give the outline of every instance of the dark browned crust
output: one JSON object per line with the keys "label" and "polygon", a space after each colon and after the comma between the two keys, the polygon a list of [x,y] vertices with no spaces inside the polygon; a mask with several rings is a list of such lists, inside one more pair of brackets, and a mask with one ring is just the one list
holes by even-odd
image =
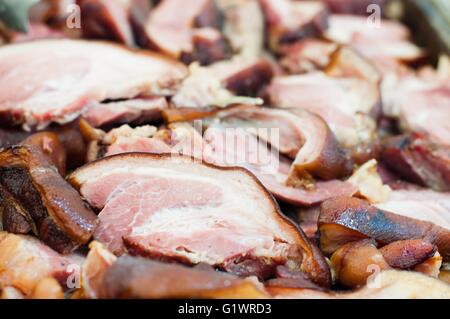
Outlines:
{"label": "dark browned crust", "polygon": [[180,265],[172,264],[167,264],[136,257],[125,256],[120,258],[104,272],[103,279],[99,288],[98,294],[99,298],[140,298],[144,299],[163,298],[217,298],[235,297],[250,298],[261,297],[265,295],[249,282],[241,280],[237,277],[225,273],[196,267],[192,268]]}
{"label": "dark browned crust", "polygon": [[288,184],[296,186],[298,184],[302,184],[301,179],[306,178],[304,179],[308,180],[309,175],[325,180],[338,179],[350,175],[353,168],[353,163],[348,151],[342,147],[326,122],[321,117],[309,112],[297,109],[287,109],[295,115],[300,115],[304,112],[322,126],[322,129],[326,131],[326,137],[322,142],[320,155],[311,162],[303,164],[293,162],[293,170],[297,173],[296,177],[291,175],[288,181]]}
{"label": "dark browned crust", "polygon": [[450,191],[450,147],[434,144],[423,137],[412,135],[402,135],[389,138],[383,141],[381,156],[382,161],[391,169],[405,179],[414,183],[431,188],[438,191]]}
{"label": "dark browned crust", "polygon": [[433,256],[437,250],[436,246],[424,240],[418,239],[413,239],[411,240],[403,240],[394,242],[387,245],[379,249],[385,259],[389,264],[391,266],[395,268],[405,269],[409,269],[413,267],[422,263]]}
{"label": "dark browned crust", "polygon": [[[23,208],[21,212],[41,240],[60,253],[67,254],[89,241],[95,229],[97,223],[95,214],[87,207],[78,194],[59,174],[56,169],[47,160],[45,156],[37,149],[30,146],[16,146],[8,149],[0,153],[0,183]],[[14,227],[5,230],[13,231]]]}
{"label": "dark browned crust", "polygon": [[201,35],[196,33],[192,37],[193,52],[182,52],[180,59],[183,63],[188,64],[197,61],[202,65],[208,65],[218,61],[227,59],[231,58],[232,54],[232,50],[228,40],[222,35],[215,39],[209,39]]}
{"label": "dark browned crust", "polygon": [[[318,220],[321,249],[326,253],[332,254],[336,248],[336,242],[343,244],[342,238],[339,231],[332,233],[328,231],[328,227],[338,226],[344,229],[348,229],[362,237],[369,237],[374,239],[381,246],[383,246],[400,240],[421,239],[437,246],[439,252],[446,261],[450,258],[450,231],[432,223],[414,219],[381,210],[373,206],[369,205],[366,201],[355,198],[340,197],[326,201],[321,206],[321,212]],[[329,234],[333,234],[332,238]]]}
{"label": "dark browned crust", "polygon": [[[239,171],[249,176],[254,181],[256,185],[269,200],[272,205],[275,217],[285,231],[289,232],[296,238],[298,251],[293,252],[293,256],[299,253],[302,257],[299,266],[300,270],[306,273],[312,281],[322,286],[327,287],[331,285],[331,275],[329,267],[324,257],[318,248],[310,242],[302,230],[282,213],[277,203],[271,194],[255,176],[247,170],[241,167],[226,167],[218,166],[208,163],[202,162],[203,165],[216,170],[235,171]],[[142,153],[133,153],[119,154],[103,158],[87,164],[73,172],[67,179],[75,188],[79,189],[81,185],[77,181],[77,174],[98,165],[108,162],[118,160],[124,160],[135,157],[152,160],[158,160],[163,161],[169,158],[178,158],[191,161],[194,163],[199,163],[195,158],[176,154],[164,154]]]}
{"label": "dark browned crust", "polygon": [[[129,45],[133,45],[132,31],[128,19],[125,21],[120,21],[112,14],[107,5],[101,1],[93,0],[77,0],[77,4],[80,6],[82,17],[81,21],[83,37],[95,39],[106,39]],[[128,28],[128,34],[123,30]]]}
{"label": "dark browned crust", "polygon": [[267,59],[262,59],[257,62],[249,67],[244,69],[230,77],[225,80],[224,86],[229,90],[237,95],[246,96],[257,96],[264,86],[269,84],[274,74],[272,66]]}

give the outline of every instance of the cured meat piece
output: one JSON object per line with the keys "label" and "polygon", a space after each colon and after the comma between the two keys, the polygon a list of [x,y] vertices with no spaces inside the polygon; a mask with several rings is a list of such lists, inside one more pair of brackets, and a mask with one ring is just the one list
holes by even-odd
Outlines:
{"label": "cured meat piece", "polygon": [[66,278],[70,275],[71,271],[69,265],[75,265],[79,267],[83,261],[83,257],[76,255],[63,256],[42,243],[37,239],[30,236],[12,234],[5,232],[0,232],[0,289],[11,285],[27,296],[29,296],[38,283],[45,277],[52,277],[65,284]]}
{"label": "cured meat piece", "polygon": [[381,20],[379,25],[368,23],[367,17],[361,17],[343,14],[333,14],[328,18],[329,26],[325,34],[327,39],[342,44],[349,44],[361,54],[375,63],[378,69],[384,73],[388,73],[398,66],[399,62],[405,62],[412,63],[423,59],[424,55],[423,51],[409,41],[410,35],[409,30],[403,25],[395,21]]}
{"label": "cured meat piece", "polygon": [[[174,58],[178,59],[185,55],[195,58],[201,57],[202,62],[209,62],[214,61],[218,58],[228,57],[228,46],[224,44],[221,34],[217,30],[220,25],[219,13],[213,0],[199,0],[191,1],[187,7],[179,0],[162,0],[154,7],[146,21],[144,28],[147,39],[148,46],[156,49]],[[206,40],[205,35],[205,31],[210,37],[212,32],[215,40],[198,43],[200,39]],[[205,54],[206,60],[201,56]],[[197,37],[203,35],[201,39]],[[210,56],[211,52],[215,53]]]}
{"label": "cured meat piece", "polygon": [[29,146],[38,149],[47,158],[48,162],[56,167],[61,176],[65,176],[66,168],[66,152],[63,145],[60,141],[57,134],[53,132],[40,132],[42,133],[37,133],[30,136],[21,142],[21,145]]}
{"label": "cured meat piece", "polygon": [[83,116],[93,127],[105,126],[103,125],[130,123],[141,124],[147,122],[162,120],[162,116],[161,112],[168,106],[165,98],[161,97],[156,97],[154,98],[139,98],[121,101],[102,103],[94,103]]}
{"label": "cured meat piece", "polygon": [[385,270],[373,275],[367,285],[360,289],[352,292],[343,292],[327,293],[316,290],[306,289],[266,288],[272,295],[278,298],[319,299],[426,299],[433,298],[448,299],[450,296],[450,290],[449,285],[441,281],[416,272],[392,270]]}
{"label": "cured meat piece", "polygon": [[202,28],[194,30],[191,34],[192,50],[191,52],[182,52],[180,59],[186,64],[189,64],[197,60],[202,65],[208,65],[217,61],[228,59],[233,55],[227,39],[216,29],[212,28]]}
{"label": "cured meat piece", "polygon": [[388,138],[384,142],[381,157],[386,166],[405,179],[423,186],[426,186],[439,191],[450,191],[450,145],[439,145],[431,142],[425,138],[417,135],[405,135]]}
{"label": "cured meat piece", "polygon": [[450,231],[450,193],[441,193],[426,189],[409,189],[401,189],[392,191],[387,201],[376,204],[377,207],[383,210],[389,211],[399,215],[412,218],[423,221],[429,222],[442,227]]}
{"label": "cured meat piece", "polygon": [[211,270],[206,270],[195,268],[190,268],[182,265],[166,264],[160,262],[147,260],[140,258],[125,256],[119,258],[116,262],[105,271],[102,282],[98,290],[98,296],[101,298],[140,298],[144,299],[167,298],[266,298],[268,297],[263,288],[257,281],[251,278],[241,279],[235,276],[228,274]]}
{"label": "cured meat piece", "polygon": [[77,0],[77,3],[80,7],[80,12],[82,16],[81,23],[83,37],[88,38],[94,38],[106,39],[120,42],[132,47],[134,43],[132,30],[130,22],[130,12],[129,12],[132,0]]}
{"label": "cured meat piece", "polygon": [[[330,199],[322,204],[319,219],[320,245],[322,250],[326,253],[332,253],[344,243],[355,240],[352,238],[373,238],[379,245],[385,245],[399,240],[418,239],[422,239],[431,243],[437,246],[439,252],[445,260],[449,258],[450,254],[450,231],[442,226],[382,210],[374,206],[370,206],[367,202],[354,198],[341,198]],[[353,237],[348,235],[353,233]]]}
{"label": "cured meat piece", "polygon": [[401,129],[406,132],[415,132],[419,134],[424,135],[433,143],[450,146],[450,128],[447,121],[450,117],[450,109],[448,106],[450,102],[450,76],[442,77],[434,75],[432,77],[428,76],[411,76],[389,79],[393,84],[385,80],[383,91],[383,111],[385,115],[399,120]]}
{"label": "cured meat piece", "polygon": [[373,13],[373,11],[368,9],[371,9],[370,5],[376,5],[383,10],[383,8],[386,4],[388,0],[324,0],[329,9],[334,13],[347,14],[352,14],[365,15],[369,13]]}
{"label": "cured meat piece", "polygon": [[[255,96],[265,85],[269,83],[273,75],[273,71],[269,62],[265,59],[249,60],[238,57],[234,59],[215,63],[207,67],[201,67],[194,65],[190,65],[190,74],[183,83],[179,91],[175,94],[171,100],[172,104],[177,107],[195,107],[197,108],[211,106],[225,106],[233,104],[251,102],[255,104],[262,104],[262,100],[249,98],[246,96]],[[243,97],[235,95],[243,95]]]}
{"label": "cured meat piece", "polygon": [[[273,109],[250,106],[238,106],[218,113],[222,126],[236,126],[258,129],[256,133],[260,138],[271,144],[282,153],[294,158],[292,168],[288,178],[288,184],[301,184],[304,178],[311,180],[311,175],[326,180],[347,176],[351,171],[351,163],[346,156],[345,152],[341,147],[325,122],[318,116],[300,109]],[[279,131],[279,142],[274,137],[270,137],[270,129]]]}
{"label": "cured meat piece", "polygon": [[257,0],[252,0],[248,1],[216,1],[223,14],[224,18],[224,23],[223,30],[224,34],[228,39],[233,50],[243,57],[250,59],[254,59],[258,58],[262,55],[264,44],[264,17],[260,6]]}
{"label": "cured meat piece", "polygon": [[99,215],[100,224],[94,237],[120,256],[127,246],[129,253],[165,260],[175,260],[190,264],[207,263],[232,272],[237,269],[241,275],[269,273],[276,265],[290,263],[307,274],[312,280],[322,285],[328,285],[330,281],[329,269],[319,251],[309,243],[303,233],[282,215],[272,197],[248,170],[237,168],[225,168],[204,164],[192,158],[177,155],[132,153],[108,157],[78,169],[68,179],[89,203],[101,211]]}
{"label": "cured meat piece", "polygon": [[338,45],[334,43],[316,39],[306,39],[281,48],[280,51],[282,57],[280,61],[280,65],[291,74],[298,74],[311,72],[317,70],[324,70],[326,66],[330,63],[330,56],[338,47]]}
{"label": "cured meat piece", "polygon": [[259,0],[265,17],[267,32],[267,40],[270,50],[277,51],[280,45],[293,42],[308,37],[320,36],[327,27],[327,11],[325,5],[317,1],[303,1],[281,0]]}
{"label": "cured meat piece", "polygon": [[96,216],[85,204],[78,194],[63,178],[56,169],[37,148],[28,146],[18,146],[7,149],[0,153],[0,194],[4,208],[3,221],[7,220],[4,230],[21,233],[28,233],[30,230],[44,242],[57,251],[63,254],[67,254],[89,241],[92,236],[97,225]]}
{"label": "cured meat piece", "polygon": [[379,103],[379,93],[373,84],[354,77],[342,78],[336,78],[328,76],[320,72],[307,73],[309,74],[275,77],[269,87],[268,92],[272,105],[284,108],[302,108],[319,115],[325,120],[338,139],[341,144],[347,147],[353,147],[359,144],[368,143],[373,140],[375,133],[375,124],[369,116]]}
{"label": "cured meat piece", "polygon": [[428,242],[423,240],[417,239],[413,239],[411,240],[403,240],[394,242],[387,245],[379,249],[387,263],[391,266],[395,268],[408,269],[413,267],[424,262],[428,259],[434,256],[436,252],[436,247]]}
{"label": "cured meat piece", "polygon": [[[188,72],[183,65],[150,53],[138,53],[110,44],[77,40],[48,40],[4,46],[0,50],[1,61],[0,66],[0,112],[3,123],[9,125],[22,124],[26,127],[34,127],[43,128],[51,122],[67,123],[71,121],[86,110],[91,103],[100,101],[132,98],[138,96],[170,95]],[[30,60],[30,53],[35,57]],[[130,79],[124,82],[124,78]]]}
{"label": "cured meat piece", "polygon": [[358,241],[351,242],[344,245],[334,252],[330,260],[336,275],[336,279],[342,284],[348,287],[357,287],[364,286],[371,275],[375,271],[385,270],[390,268],[390,266],[381,253],[370,239],[366,239]]}
{"label": "cured meat piece", "polygon": [[302,187],[297,188],[291,187],[286,184],[290,170],[291,163],[278,157],[274,152],[267,148],[267,143],[259,143],[254,135],[241,129],[228,131],[221,129],[211,128],[206,131],[204,136],[205,142],[203,153],[203,159],[208,162],[223,166],[242,166],[252,171],[271,193],[277,198],[283,201],[296,205],[303,205],[310,206],[321,202],[338,194],[354,194],[356,190],[351,184],[337,180],[325,181],[317,181],[313,184],[310,183],[306,189]]}
{"label": "cured meat piece", "polygon": [[[56,134],[59,141],[63,146],[66,155],[67,163],[64,164],[70,169],[80,166],[84,163],[86,155],[86,144],[79,128],[79,121],[60,126],[52,126],[40,136],[45,136],[45,133],[52,135],[52,134]],[[21,142],[37,133],[34,132],[28,132],[17,129],[10,129],[2,128],[0,131],[0,149],[8,148],[9,147],[20,144]]]}

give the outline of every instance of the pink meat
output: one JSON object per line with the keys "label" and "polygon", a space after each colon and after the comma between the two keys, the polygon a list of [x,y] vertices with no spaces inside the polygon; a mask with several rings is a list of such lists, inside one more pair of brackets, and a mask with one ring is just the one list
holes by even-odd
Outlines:
{"label": "pink meat", "polygon": [[186,75],[187,70],[181,64],[153,54],[130,51],[119,46],[104,43],[62,39],[60,40],[44,40],[0,47],[0,113],[8,124],[22,124],[26,127],[44,127],[51,122],[68,123],[86,110],[91,103],[107,100],[127,99],[142,96],[167,95],[171,93]]}

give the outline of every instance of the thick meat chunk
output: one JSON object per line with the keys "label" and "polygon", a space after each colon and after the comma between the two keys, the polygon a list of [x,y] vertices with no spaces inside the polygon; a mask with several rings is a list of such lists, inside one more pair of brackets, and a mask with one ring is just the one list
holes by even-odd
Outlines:
{"label": "thick meat chunk", "polygon": [[0,195],[2,199],[3,221],[7,220],[5,230],[13,232],[24,233],[31,231],[52,248],[61,253],[67,254],[89,241],[93,234],[97,225],[96,216],[85,204],[77,192],[63,178],[54,166],[49,163],[46,155],[34,147],[25,145],[10,148],[0,153]]}
{"label": "thick meat chunk", "polygon": [[304,234],[281,214],[275,201],[253,175],[241,168],[225,168],[204,164],[195,159],[177,155],[165,155],[130,153],[105,158],[81,168],[72,174],[69,180],[92,205],[101,211],[99,215],[100,225],[95,234],[96,239],[104,243],[115,253],[121,255],[127,248],[130,253],[165,260],[176,260],[190,264],[207,263],[226,270],[263,276],[271,273],[276,265],[290,263],[307,274],[311,279],[323,285],[329,284],[329,270],[318,250],[308,242]]}

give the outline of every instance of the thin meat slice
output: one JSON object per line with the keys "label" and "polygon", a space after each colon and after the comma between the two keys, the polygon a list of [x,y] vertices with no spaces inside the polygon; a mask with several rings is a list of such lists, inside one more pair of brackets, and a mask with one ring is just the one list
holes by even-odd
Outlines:
{"label": "thin meat slice", "polygon": [[87,120],[90,125],[97,127],[113,124],[122,124],[126,123],[141,124],[147,122],[158,121],[162,119],[162,112],[168,105],[166,99],[163,97],[156,97],[152,98],[137,98],[121,101],[111,102],[105,103],[97,102],[90,106],[86,114],[82,117]]}
{"label": "thin meat slice", "polygon": [[433,143],[450,146],[450,127],[448,119],[450,118],[450,108],[448,107],[450,102],[450,76],[443,76],[443,77],[433,74],[430,76],[412,75],[401,77],[396,77],[386,80],[383,91],[383,110],[384,114],[390,117],[398,119],[402,130],[407,133],[413,132],[424,135]]}
{"label": "thin meat slice", "polygon": [[132,30],[130,22],[130,12],[129,12],[132,0],[77,0],[77,3],[80,7],[82,30],[83,37],[88,38],[106,39],[120,42],[132,47],[134,43]]}
{"label": "thin meat slice", "polygon": [[[332,253],[343,244],[356,239],[354,238],[373,238],[379,245],[386,245],[401,240],[418,239],[422,239],[431,243],[437,246],[439,253],[443,256],[444,260],[448,260],[450,253],[450,230],[443,225],[404,216],[372,206],[362,200],[354,198],[341,198],[330,199],[322,204],[318,223],[319,227],[321,249],[326,253]],[[420,212],[420,207],[416,207],[415,210]]]}
{"label": "thin meat slice", "polygon": [[193,158],[177,155],[131,153],[108,157],[78,169],[68,179],[89,203],[101,211],[99,215],[100,224],[94,237],[105,245],[114,253],[120,255],[128,249],[129,253],[164,260],[175,260],[190,264],[207,263],[216,267],[244,275],[257,275],[264,277],[272,272],[276,265],[289,263],[306,273],[314,281],[325,286],[330,283],[329,270],[318,250],[308,242],[304,234],[281,214],[275,201],[253,175],[240,168],[225,168],[201,163]]}
{"label": "thin meat slice", "polygon": [[[23,124],[26,128],[35,127],[42,128],[52,122],[66,123],[73,120],[86,110],[91,103],[107,100],[129,99],[138,96],[154,96],[171,94],[188,72],[183,65],[151,53],[135,52],[110,44],[77,40],[47,40],[4,46],[0,50],[0,108],[1,122],[10,125]],[[30,60],[30,54],[34,57]]]}
{"label": "thin meat slice", "polygon": [[[199,0],[191,1],[188,6],[184,6],[183,1],[177,0],[162,0],[151,11],[145,23],[144,30],[149,47],[157,49],[165,54],[177,59],[188,56],[194,59],[199,57],[199,55],[205,55],[205,59],[200,59],[200,62],[208,62],[215,61],[214,55],[207,54],[213,52],[218,55],[219,59],[227,56],[228,47],[221,41],[225,41],[219,31],[217,30],[220,25],[219,13],[213,0]],[[213,33],[216,41],[211,41],[204,46],[198,42],[199,31],[204,36],[204,32],[209,34]]]}
{"label": "thin meat slice", "polygon": [[162,263],[129,256],[119,258],[113,265],[106,269],[98,289],[98,298],[132,298],[149,299],[164,298],[268,298],[261,284],[252,278],[244,279],[228,274],[198,267],[192,268],[180,265]]}
{"label": "thin meat slice", "polygon": [[72,273],[74,266],[79,267],[83,261],[83,257],[79,255],[73,254],[66,256],[61,255],[44,244],[37,239],[26,235],[16,235],[2,231],[0,234],[0,290],[8,286],[14,287],[27,296],[31,294],[35,287],[43,278],[52,276],[65,286],[67,277]]}
{"label": "thin meat slice", "polygon": [[300,108],[305,109],[320,116],[325,120],[340,142],[345,146],[352,147],[362,143],[367,143],[374,139],[375,131],[375,124],[370,115],[379,103],[379,92],[374,88],[373,84],[355,77],[336,78],[328,76],[321,72],[314,72],[309,74],[275,77],[268,88],[268,93],[273,106],[285,108]]}
{"label": "thin meat slice", "polygon": [[406,135],[391,137],[384,141],[381,156],[383,161],[391,170],[407,180],[420,185],[429,187],[438,191],[450,191],[450,145],[441,145],[433,143],[428,139],[417,134]]}
{"label": "thin meat slice", "polygon": [[386,73],[392,72],[392,69],[398,67],[398,64],[402,62],[412,63],[422,59],[424,55],[423,51],[414,44],[410,42],[410,31],[403,25],[394,21],[382,20],[377,24],[367,19],[366,17],[343,14],[334,14],[329,16],[329,27],[325,34],[327,39],[331,40],[338,43],[351,45],[355,49],[364,56],[374,62],[377,67],[381,72]]}
{"label": "thin meat slice", "polygon": [[321,181],[309,182],[308,188],[287,186],[286,182],[288,178],[291,167],[291,162],[279,157],[277,152],[272,148],[268,148],[267,142],[261,143],[254,134],[243,129],[227,129],[212,127],[205,132],[204,137],[205,143],[203,149],[203,159],[208,162],[223,166],[241,166],[251,171],[277,199],[296,205],[301,205],[310,206],[341,194],[352,195],[356,192],[356,188],[351,184],[339,180]]}
{"label": "thin meat slice", "polygon": [[267,40],[270,50],[277,51],[280,45],[293,42],[308,37],[313,37],[321,35],[323,31],[327,28],[327,13],[326,6],[320,2],[316,1],[303,1],[281,0],[259,0],[265,17],[267,32]]}
{"label": "thin meat slice", "polygon": [[446,193],[438,192],[427,189],[422,189],[401,189],[392,191],[387,201],[376,204],[377,207],[383,210],[389,211],[399,215],[423,221],[429,222],[444,228],[450,231],[450,193]]}
{"label": "thin meat slice", "polygon": [[[271,144],[282,153],[294,159],[293,165],[288,180],[288,184],[300,184],[304,178],[311,180],[311,176],[327,180],[338,178],[348,175],[351,171],[351,162],[347,157],[345,152],[340,146],[327,124],[319,117],[309,112],[299,109],[286,109],[264,108],[243,105],[223,111],[218,114],[222,126],[240,127],[257,129],[255,133],[258,137]],[[271,134],[278,133],[278,140]]]}
{"label": "thin meat slice", "polygon": [[11,147],[0,153],[0,195],[2,199],[3,215],[4,229],[11,232],[24,233],[32,232],[44,242],[57,251],[63,254],[68,254],[90,240],[97,225],[96,216],[85,204],[77,192],[63,178],[49,161],[47,156],[37,148],[29,145]]}

